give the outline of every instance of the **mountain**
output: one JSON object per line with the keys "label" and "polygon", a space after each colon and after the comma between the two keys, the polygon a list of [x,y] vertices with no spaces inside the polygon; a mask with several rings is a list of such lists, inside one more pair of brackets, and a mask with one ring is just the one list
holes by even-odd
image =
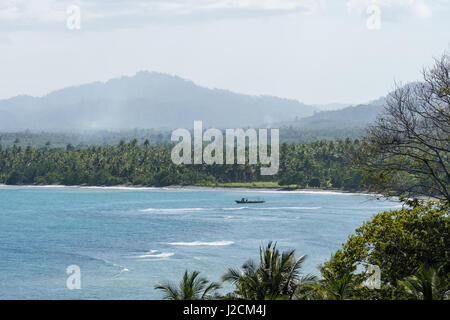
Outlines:
{"label": "mountain", "polygon": [[140,72],[131,77],[123,77],[110,80],[105,83],[98,82],[58,90],[42,97],[20,96],[5,100],[0,100],[0,131],[37,130],[97,130],[101,129],[118,130],[134,128],[176,128],[181,127],[192,128],[194,120],[202,120],[204,127],[233,128],[250,126],[257,127],[264,123],[269,124],[313,115],[317,108],[303,104],[297,101],[267,96],[254,96],[239,94],[224,90],[205,88],[178,77],[154,72]]}
{"label": "mountain", "polygon": [[364,128],[376,120],[377,116],[383,111],[385,104],[386,98],[382,97],[367,104],[362,104],[354,106],[350,106],[339,110],[325,111],[316,112],[314,115],[302,118],[295,121],[285,122],[278,124],[280,126],[287,126],[298,127],[306,129],[336,129],[359,128]]}
{"label": "mountain", "polygon": [[320,110],[320,111],[324,111],[337,110],[345,108],[351,105],[352,104],[334,103],[330,103],[328,104],[314,104],[313,106]]}

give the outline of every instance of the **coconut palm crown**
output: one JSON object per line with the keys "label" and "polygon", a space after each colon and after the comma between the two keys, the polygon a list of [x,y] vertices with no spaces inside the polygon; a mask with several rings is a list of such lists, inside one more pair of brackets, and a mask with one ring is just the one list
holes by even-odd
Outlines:
{"label": "coconut palm crown", "polygon": [[171,282],[167,282],[156,285],[154,289],[160,290],[164,292],[164,299],[171,300],[204,300],[217,298],[218,296],[217,290],[221,287],[219,283],[211,282],[205,278],[199,276],[200,273],[197,271],[190,272],[186,270],[180,283],[177,285]]}

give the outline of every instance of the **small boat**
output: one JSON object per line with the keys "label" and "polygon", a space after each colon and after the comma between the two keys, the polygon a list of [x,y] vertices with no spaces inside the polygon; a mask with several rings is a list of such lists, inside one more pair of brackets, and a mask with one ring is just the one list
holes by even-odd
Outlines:
{"label": "small boat", "polygon": [[236,203],[241,204],[250,204],[265,203],[265,201],[261,199],[254,200],[250,200],[246,198],[242,198],[241,200],[235,200]]}

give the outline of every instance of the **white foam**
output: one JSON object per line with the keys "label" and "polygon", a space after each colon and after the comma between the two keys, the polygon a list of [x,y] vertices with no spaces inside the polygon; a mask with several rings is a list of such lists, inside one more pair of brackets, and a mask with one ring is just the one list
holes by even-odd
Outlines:
{"label": "white foam", "polygon": [[226,246],[234,244],[234,242],[232,241],[215,241],[209,242],[195,241],[193,242],[177,242],[169,243],[169,245],[178,246]]}
{"label": "white foam", "polygon": [[142,259],[138,261],[141,262],[149,262],[164,261],[170,261],[170,259],[164,258],[154,258],[152,259]]}
{"label": "white foam", "polygon": [[143,255],[140,255],[136,257],[139,258],[168,258],[174,255],[174,253],[170,252],[166,252],[156,253],[159,251],[155,250],[150,250],[149,252]]}
{"label": "white foam", "polygon": [[322,208],[320,207],[264,207],[258,208],[256,207],[252,209],[265,210],[317,210]]}
{"label": "white foam", "polygon": [[247,208],[249,207],[234,207],[232,208],[223,208],[221,209],[227,211],[242,210]]}
{"label": "white foam", "polygon": [[324,190],[281,190],[277,189],[279,190],[250,190],[250,192],[261,193],[283,194],[305,194],[326,195],[332,195],[353,196],[377,196],[376,194],[368,193],[364,193],[354,192],[356,193],[340,191]]}
{"label": "white foam", "polygon": [[37,188],[35,189],[44,188],[71,188],[70,186],[60,185],[8,185],[2,184],[0,187],[10,189],[22,189]]}
{"label": "white foam", "polygon": [[113,277],[117,277],[121,275],[121,274],[125,272],[129,272],[129,269],[126,267],[112,262],[106,259],[99,259],[101,260],[106,264],[115,267],[119,268],[121,270],[118,273],[113,276]]}
{"label": "white foam", "polygon": [[81,186],[78,188],[83,189],[90,189],[109,190],[118,190],[137,191],[156,190],[158,190],[158,188],[154,187],[142,187],[124,186]]}
{"label": "white foam", "polygon": [[142,212],[146,212],[165,213],[176,213],[191,212],[202,211],[211,210],[207,208],[149,208],[140,210],[138,211]]}

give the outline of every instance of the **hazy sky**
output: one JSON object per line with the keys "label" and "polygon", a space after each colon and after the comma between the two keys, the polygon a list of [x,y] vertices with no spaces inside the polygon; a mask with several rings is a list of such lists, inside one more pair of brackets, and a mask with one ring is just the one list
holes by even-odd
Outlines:
{"label": "hazy sky", "polygon": [[[6,98],[20,94],[42,95],[59,88],[126,75],[132,75],[142,70],[170,73],[192,80],[200,85],[259,95],[264,94],[296,99],[306,103],[362,103],[386,94],[393,86],[394,80],[405,82],[419,79],[419,69],[432,63],[432,58],[450,48],[450,0],[213,0],[127,0],[0,0],[0,98]],[[67,26],[67,7],[76,4],[81,10],[81,29],[69,30]],[[380,14],[380,29],[368,29],[372,26],[377,10]]]}

